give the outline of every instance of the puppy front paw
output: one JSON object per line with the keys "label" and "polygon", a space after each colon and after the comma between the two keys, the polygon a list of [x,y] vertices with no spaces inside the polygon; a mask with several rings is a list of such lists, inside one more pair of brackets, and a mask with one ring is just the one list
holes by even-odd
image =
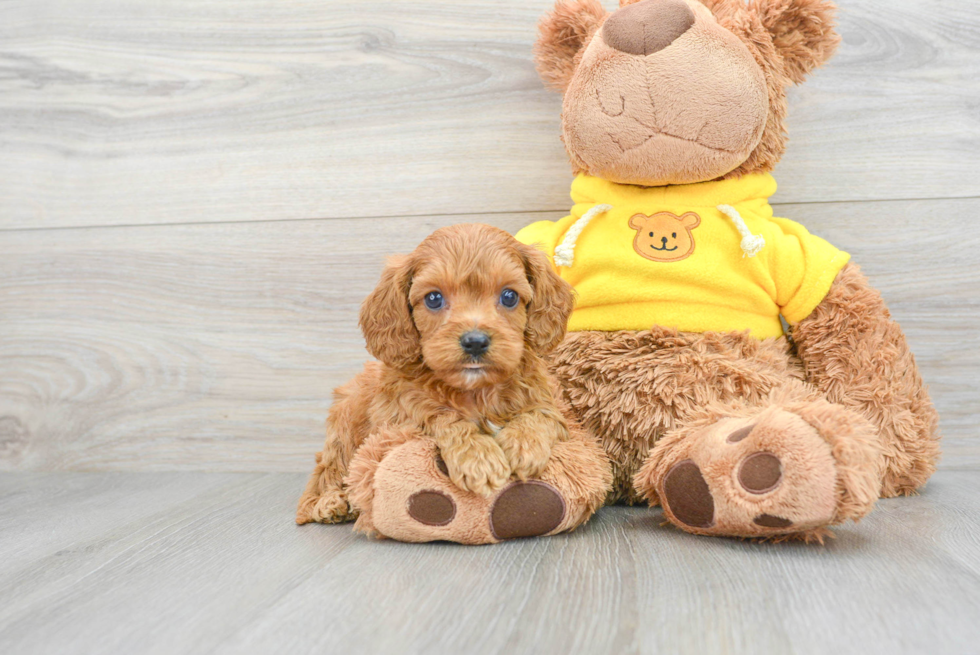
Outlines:
{"label": "puppy front paw", "polygon": [[504,427],[498,434],[496,438],[502,449],[513,473],[522,481],[537,478],[543,473],[550,459],[552,444],[551,440],[542,438],[530,438],[526,435],[518,434],[516,430]]}
{"label": "puppy front paw", "polygon": [[311,522],[328,523],[340,523],[355,519],[357,515],[350,506],[345,492],[339,489],[328,489],[320,495],[305,494],[300,500],[296,517],[296,523],[300,525]]}
{"label": "puppy front paw", "polygon": [[509,481],[511,470],[504,452],[491,436],[480,435],[451,446],[440,448],[440,453],[446,465],[450,479],[457,487],[488,497],[504,486]]}

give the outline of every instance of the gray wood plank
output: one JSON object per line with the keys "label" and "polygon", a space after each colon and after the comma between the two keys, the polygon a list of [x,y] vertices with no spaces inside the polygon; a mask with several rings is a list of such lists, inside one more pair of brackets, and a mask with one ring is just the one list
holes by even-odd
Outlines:
{"label": "gray wood plank", "polygon": [[[560,217],[557,213],[387,218],[385,231],[364,230],[360,219],[287,222],[0,232],[0,315],[0,469],[304,471],[320,443],[331,390],[359,370],[367,358],[357,326],[357,306],[376,282],[385,254],[408,251],[434,228],[462,221],[486,221],[512,231],[533,220]],[[943,418],[947,467],[980,464],[980,397],[976,392],[980,375],[980,232],[974,220],[980,200],[788,204],[776,209],[851,252],[882,292],[906,331]]]}
{"label": "gray wood plank", "polygon": [[[643,508],[604,508],[593,521],[573,534],[476,548],[442,544],[414,545],[374,541],[352,534],[347,526],[293,526],[292,505],[304,482],[301,474],[0,474],[0,494],[24,488],[48,501],[49,515],[39,517],[14,503],[0,504],[0,526],[38,520],[38,532],[21,536],[22,548],[36,548],[34,561],[11,563],[0,558],[0,648],[5,652],[62,653],[461,652],[484,653],[703,652],[804,653],[971,653],[980,635],[975,609],[980,605],[980,478],[975,471],[942,471],[918,497],[883,501],[862,523],[845,525],[827,545],[767,544],[690,536],[661,523],[660,511]],[[80,522],[94,522],[156,488],[165,494],[177,483],[202,490],[160,510],[89,530],[68,541],[57,516],[73,512]],[[99,503],[72,499],[100,497]]]}
{"label": "gray wood plank", "polygon": [[100,538],[106,533],[123,526],[147,522],[154,516],[193,499],[235,479],[236,474],[196,475],[192,473],[132,476],[114,475],[61,475],[5,474],[0,481],[0,559],[3,563],[0,579],[8,572],[45,556],[55,561],[63,557],[77,555],[72,549],[78,543]]}
{"label": "gray wood plank", "polygon": [[[221,640],[230,620],[238,628],[259,610],[341,552],[355,537],[348,528],[333,532],[299,531],[292,520],[294,504],[303,483],[299,475],[217,474],[217,483],[196,485],[207,489],[177,504],[167,498],[173,490],[161,489],[158,511],[110,526],[96,535],[83,535],[52,554],[45,549],[29,564],[2,569],[0,577],[0,652],[90,652],[149,653],[206,652]],[[128,505],[161,480],[182,481],[173,474],[111,474],[120,488],[114,501],[102,503],[111,512],[115,504]],[[60,475],[33,474],[29,476],[3,476],[7,487],[39,478],[51,486],[60,485]],[[101,509],[89,507],[82,520],[98,521]],[[32,547],[47,545],[45,536],[23,543]],[[7,521],[32,519],[14,511]],[[83,474],[85,480],[99,480],[100,475]],[[216,474],[197,474],[205,482]],[[152,509],[154,499],[144,501]]]}
{"label": "gray wood plank", "polygon": [[[141,224],[559,210],[564,208],[570,174],[558,136],[560,99],[541,87],[530,60],[536,22],[552,0],[505,0],[329,3],[240,0],[232,5],[214,0],[24,0],[0,4],[0,228]],[[974,110],[980,82],[975,73],[980,41],[980,5],[950,0],[840,0],[843,45],[837,59],[791,96],[791,147],[778,172],[784,202],[980,196],[980,115]]]}

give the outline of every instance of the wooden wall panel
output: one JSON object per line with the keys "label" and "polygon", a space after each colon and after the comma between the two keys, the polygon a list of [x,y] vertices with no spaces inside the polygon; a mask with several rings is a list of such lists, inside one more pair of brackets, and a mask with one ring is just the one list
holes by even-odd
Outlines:
{"label": "wooden wall panel", "polygon": [[[533,220],[561,217],[560,212],[477,216],[399,217],[375,221],[356,219],[0,232],[0,361],[0,467],[33,469],[244,470],[303,471],[319,444],[331,389],[353,375],[367,357],[356,325],[359,303],[376,282],[385,254],[408,251],[436,227],[464,221],[484,221],[512,231]],[[943,416],[949,467],[980,460],[980,397],[977,393],[980,346],[980,228],[973,218],[980,210],[980,200],[835,203],[777,206],[777,213],[794,218],[851,253],[882,291],[908,335]]]}
{"label": "wooden wall panel", "polygon": [[[233,3],[195,0],[19,0],[0,4],[0,229],[561,210],[565,206],[570,173],[558,138],[560,97],[543,89],[533,69],[531,50],[537,20],[552,4],[550,0],[460,0],[324,2],[320,0],[241,0]],[[947,0],[840,0],[843,44],[836,59],[791,95],[791,146],[778,172],[784,202],[980,196],[980,114],[975,110],[980,84],[976,69],[980,46],[980,4]]]}

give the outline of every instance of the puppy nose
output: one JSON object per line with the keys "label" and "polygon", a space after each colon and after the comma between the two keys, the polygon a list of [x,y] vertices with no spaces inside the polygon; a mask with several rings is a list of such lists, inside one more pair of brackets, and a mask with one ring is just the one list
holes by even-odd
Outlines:
{"label": "puppy nose", "polygon": [[488,350],[490,343],[490,337],[484,332],[478,330],[474,330],[464,334],[460,339],[461,346],[464,352],[471,356],[476,357],[483,355]]}
{"label": "puppy nose", "polygon": [[602,31],[602,37],[606,44],[625,53],[645,56],[662,50],[687,31],[695,21],[695,16],[692,10],[684,0],[644,0],[615,11],[605,22]]}

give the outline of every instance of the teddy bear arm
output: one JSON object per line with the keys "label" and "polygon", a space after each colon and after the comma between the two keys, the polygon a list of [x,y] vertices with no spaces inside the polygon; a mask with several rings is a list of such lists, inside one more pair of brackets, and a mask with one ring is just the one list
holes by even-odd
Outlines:
{"label": "teddy bear arm", "polygon": [[931,401],[903,332],[888,310],[878,291],[873,288],[855,264],[849,263],[838,274],[827,295],[811,314],[796,325],[792,333],[808,382],[816,387],[831,401],[854,409],[871,419],[878,430],[884,456],[882,476],[882,497],[911,493],[925,482],[934,470],[939,455],[938,415]]}

